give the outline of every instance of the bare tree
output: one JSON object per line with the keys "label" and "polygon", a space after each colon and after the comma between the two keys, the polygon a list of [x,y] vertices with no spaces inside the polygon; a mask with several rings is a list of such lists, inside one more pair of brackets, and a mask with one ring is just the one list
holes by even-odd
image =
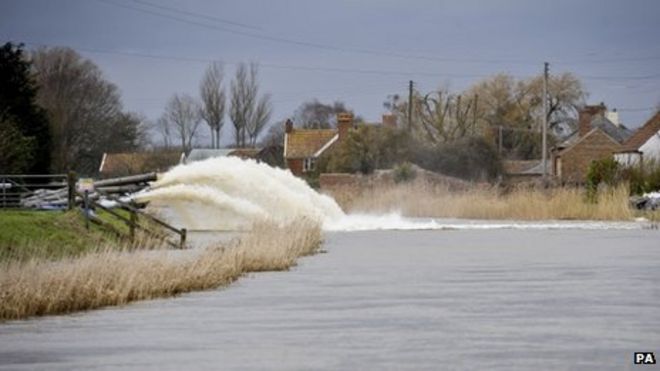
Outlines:
{"label": "bare tree", "polygon": [[198,128],[202,120],[200,114],[200,104],[190,96],[186,94],[181,95],[175,94],[169,101],[165,109],[163,120],[168,123],[170,131],[174,133],[177,138],[181,141],[181,148],[185,153],[189,153],[192,148],[194,139],[196,138]]}
{"label": "bare tree", "polygon": [[[57,172],[73,169],[86,174],[93,174],[98,168],[103,152],[135,149],[139,143],[139,129],[140,121],[123,113],[118,90],[116,86],[104,79],[100,69],[91,61],[83,58],[72,49],[64,48],[38,49],[32,56],[36,79],[39,89],[37,98],[39,105],[46,109],[49,119],[52,138],[52,155],[51,170]],[[116,143],[108,138],[122,137],[121,141]]]}
{"label": "bare tree", "polygon": [[440,90],[427,94],[423,97],[415,96],[413,104],[416,112],[416,117],[421,124],[427,139],[434,143],[448,142],[452,142],[462,138],[469,137],[476,135],[476,118],[474,111],[477,101],[477,97],[468,98],[464,98],[460,95],[452,95],[448,91]]}
{"label": "bare tree", "polygon": [[[324,129],[336,126],[336,115],[339,113],[348,112],[352,112],[352,110],[348,109],[344,103],[340,101],[336,101],[330,104],[325,104],[315,99],[303,103],[294,111],[293,120],[294,124],[299,127],[306,128]],[[355,121],[360,121],[357,117]]]}
{"label": "bare tree", "polygon": [[259,100],[257,104],[253,115],[248,122],[246,129],[248,133],[250,144],[250,146],[255,147],[256,143],[258,137],[270,119],[272,112],[272,106],[270,102],[270,95],[265,93]]}
{"label": "bare tree", "polygon": [[211,130],[212,148],[219,148],[220,136],[221,129],[224,123],[226,97],[224,87],[222,86],[224,74],[222,64],[214,61],[207,69],[200,85],[200,92],[202,103],[201,115],[204,120],[209,126]]}
{"label": "bare tree", "polygon": [[170,123],[167,118],[163,114],[156,122],[154,126],[155,129],[161,136],[163,147],[168,148],[172,145],[172,129]]}
{"label": "bare tree", "polygon": [[248,67],[244,62],[238,65],[235,76],[231,84],[231,99],[230,116],[234,129],[235,146],[240,147],[244,147],[247,145],[255,145],[257,139],[269,120],[272,112],[272,106],[270,102],[270,95],[266,94],[259,98],[258,95],[258,65],[252,62]]}

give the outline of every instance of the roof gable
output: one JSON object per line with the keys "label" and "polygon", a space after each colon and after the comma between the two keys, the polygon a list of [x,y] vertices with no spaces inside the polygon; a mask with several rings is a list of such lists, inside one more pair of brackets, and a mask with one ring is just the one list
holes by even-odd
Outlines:
{"label": "roof gable", "polygon": [[585,135],[575,142],[566,148],[562,149],[557,155],[561,157],[561,156],[577,147],[582,143],[592,136],[600,133],[610,140],[614,144],[620,147],[621,145],[616,139],[612,138],[609,134],[599,127],[595,127]]}
{"label": "roof gable", "polygon": [[660,111],[659,111],[641,127],[635,132],[632,135],[624,144],[624,150],[629,151],[633,151],[637,150],[649,140],[652,136],[657,134],[660,130]]}
{"label": "roof gable", "polygon": [[320,155],[321,150],[338,135],[337,130],[331,129],[296,129],[286,134],[285,141],[285,150],[284,148],[285,157],[290,159],[297,158],[315,157]]}
{"label": "roof gable", "polygon": [[622,143],[629,138],[632,134],[628,129],[622,126],[617,125],[613,123],[608,119],[601,116],[597,116],[591,123],[592,128],[600,128],[612,138],[621,144]]}
{"label": "roof gable", "polygon": [[[598,128],[604,132],[611,138],[621,144],[623,143],[631,137],[632,133],[631,131],[622,125],[617,125],[615,124],[605,117],[601,116],[597,116],[591,121],[590,125],[591,129]],[[556,147],[559,149],[567,148],[572,146],[582,139],[579,134],[579,130],[576,130],[560,143]]]}
{"label": "roof gable", "polygon": [[136,174],[155,171],[164,171],[172,167],[181,163],[184,156],[183,153],[176,151],[156,151],[152,152],[118,153],[105,153],[102,160],[99,170],[100,174],[114,175],[118,176]]}

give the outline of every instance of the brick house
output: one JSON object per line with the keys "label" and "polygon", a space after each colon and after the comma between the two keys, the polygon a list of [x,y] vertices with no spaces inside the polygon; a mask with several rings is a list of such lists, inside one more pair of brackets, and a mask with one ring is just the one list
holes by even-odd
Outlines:
{"label": "brick house", "polygon": [[633,134],[615,119],[616,115],[609,114],[604,104],[592,106],[585,106],[579,113],[578,130],[567,139],[555,147],[552,154],[554,176],[563,181],[582,183],[586,181],[586,177],[589,166],[594,161],[609,157],[623,148],[623,143]]}
{"label": "brick house", "polygon": [[623,144],[623,148],[615,154],[615,159],[621,164],[627,166],[635,165],[641,163],[646,160],[660,161],[660,111],[658,111]]}
{"label": "brick house", "polygon": [[102,159],[99,169],[99,177],[106,178],[134,175],[152,172],[161,172],[169,170],[171,168],[184,162],[185,154],[179,151],[175,151],[159,150],[161,151],[139,152],[113,153],[104,153]]}
{"label": "brick house", "polygon": [[301,176],[315,171],[318,159],[325,153],[338,143],[346,138],[350,129],[353,128],[353,115],[349,113],[341,113],[337,115],[337,129],[295,129],[292,122],[288,119],[285,125],[284,148],[284,158],[287,166],[294,175]]}

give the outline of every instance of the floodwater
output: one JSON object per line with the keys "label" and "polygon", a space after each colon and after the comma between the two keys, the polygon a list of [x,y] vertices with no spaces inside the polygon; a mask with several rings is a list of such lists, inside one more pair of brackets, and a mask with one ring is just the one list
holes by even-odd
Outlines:
{"label": "floodwater", "polygon": [[487,229],[479,230],[387,231],[334,232],[326,234],[325,253],[301,259],[299,266],[288,272],[254,274],[227,288],[65,316],[11,322],[0,325],[0,369],[220,369],[259,370],[300,369],[437,369],[538,370],[637,369],[633,362],[633,351],[654,351],[660,357],[660,233],[656,230],[537,230]]}

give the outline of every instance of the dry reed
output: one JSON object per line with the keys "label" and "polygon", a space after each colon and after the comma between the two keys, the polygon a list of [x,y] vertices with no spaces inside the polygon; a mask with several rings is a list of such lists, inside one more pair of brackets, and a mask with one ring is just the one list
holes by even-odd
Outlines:
{"label": "dry reed", "polygon": [[287,269],[295,264],[297,257],[312,254],[319,248],[322,237],[320,227],[315,223],[304,220],[285,227],[267,224],[256,225],[253,231],[244,238],[227,247],[216,247],[189,251],[145,250],[119,251],[113,249],[92,253],[76,258],[71,258],[55,261],[36,259],[26,262],[7,262],[0,266],[0,320],[18,319],[33,316],[62,313],[91,309],[111,305],[121,305],[132,301],[171,296],[181,293],[218,287],[228,284],[249,272]]}
{"label": "dry reed", "polygon": [[634,217],[634,212],[629,207],[627,186],[621,186],[611,189],[603,189],[598,192],[597,202],[588,202],[584,189],[564,187],[544,189],[536,188],[518,188],[505,192],[495,187],[477,187],[463,191],[450,191],[445,187],[422,181],[414,181],[409,183],[379,186],[360,190],[354,188],[336,189],[330,193],[346,212],[387,212],[396,211],[405,216],[414,217],[533,220],[556,219],[611,220],[628,220]]}

